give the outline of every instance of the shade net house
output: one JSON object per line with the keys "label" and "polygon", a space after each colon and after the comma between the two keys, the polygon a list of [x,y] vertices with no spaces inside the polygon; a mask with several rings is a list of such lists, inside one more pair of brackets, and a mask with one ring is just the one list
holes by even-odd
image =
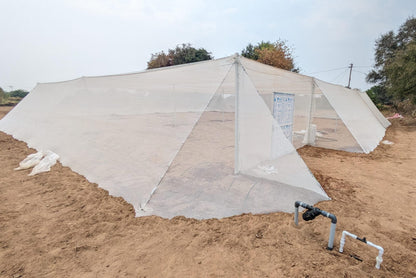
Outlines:
{"label": "shade net house", "polygon": [[225,58],[128,74],[81,78],[63,82],[38,84],[26,98],[0,121],[0,129],[38,150],[50,150],[60,155],[60,162],[108,191],[112,196],[120,196],[133,205],[137,216],[156,215],[169,218],[179,215],[200,219],[225,217],[243,213],[265,213],[279,211],[292,211],[294,200],[315,203],[329,198],[297,152],[297,148],[308,145],[347,151],[369,153],[379,144],[389,123],[381,114],[364,93],[328,83],[306,76],[275,68],[236,55]]}

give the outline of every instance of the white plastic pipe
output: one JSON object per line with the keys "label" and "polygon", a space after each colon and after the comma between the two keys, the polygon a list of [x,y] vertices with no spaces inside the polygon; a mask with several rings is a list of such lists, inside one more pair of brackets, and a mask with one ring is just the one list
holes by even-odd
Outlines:
{"label": "white plastic pipe", "polygon": [[376,269],[380,269],[380,266],[383,260],[382,257],[384,250],[381,246],[376,245],[373,243],[364,239],[359,238],[355,235],[344,230],[342,233],[342,236],[340,242],[340,247],[339,252],[341,253],[343,252],[343,248],[345,243],[345,239],[346,235],[347,235],[355,239],[357,239],[365,243],[370,246],[374,247],[374,248],[378,249],[379,252],[377,257],[376,258],[376,263],[375,267]]}

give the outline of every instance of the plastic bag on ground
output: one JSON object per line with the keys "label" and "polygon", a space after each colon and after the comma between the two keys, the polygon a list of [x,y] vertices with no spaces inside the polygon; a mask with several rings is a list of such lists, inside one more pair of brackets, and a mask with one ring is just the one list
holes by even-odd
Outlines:
{"label": "plastic bag on ground", "polygon": [[28,169],[35,166],[41,161],[44,156],[44,153],[41,151],[38,152],[33,154],[28,155],[24,160],[23,160],[19,163],[19,167],[18,167],[13,170],[19,170]]}
{"label": "plastic bag on ground", "polygon": [[46,172],[49,171],[52,166],[56,164],[56,163],[59,158],[59,156],[51,151],[47,151],[45,156],[32,170],[32,172],[28,175],[31,176],[32,176],[42,172]]}

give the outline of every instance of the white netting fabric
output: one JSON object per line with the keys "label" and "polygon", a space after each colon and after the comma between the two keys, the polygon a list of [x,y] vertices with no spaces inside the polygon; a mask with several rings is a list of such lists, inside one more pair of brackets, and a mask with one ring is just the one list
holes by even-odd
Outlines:
{"label": "white netting fabric", "polygon": [[272,111],[273,103],[273,92],[290,93],[295,95],[293,127],[293,139],[292,144],[297,148],[304,146],[306,143],[304,139],[305,134],[310,124],[311,97],[314,90],[313,86],[314,82],[312,77],[302,75],[258,63],[250,59],[242,58],[241,62],[248,74],[259,94],[263,97],[268,108]]}
{"label": "white netting fabric", "polygon": [[361,148],[363,152],[368,153],[374,150],[385,135],[385,128],[377,117],[360,95],[361,93],[355,90],[348,89],[341,86],[328,83],[320,80],[316,80],[316,83],[322,91],[325,96],[332,107],[337,113],[344,123],[353,137],[354,137],[356,142]]}
{"label": "white netting fabric", "polygon": [[[326,194],[306,166],[275,120],[246,73],[242,71],[240,79],[239,96],[237,103],[238,110],[238,131],[237,135],[239,139],[238,170],[245,174],[269,180],[277,181],[291,186],[300,187],[310,190],[322,195],[325,199]],[[272,139],[278,143],[272,148]]]}
{"label": "white netting fabric", "polygon": [[357,90],[356,92],[362,99],[367,105],[368,107],[376,118],[378,119],[381,125],[385,128],[386,128],[391,125],[391,124],[377,108],[376,106],[365,92],[361,92]]}
{"label": "white netting fabric", "polygon": [[133,74],[99,77],[86,77],[66,82],[40,84],[8,115],[1,122],[0,129],[11,134],[16,138],[27,142],[29,146],[41,150],[49,149],[61,156],[60,161],[93,182],[108,190],[111,195],[121,196],[138,209],[148,200],[152,191],[158,184],[188,136],[213,95],[232,66],[232,58]]}
{"label": "white netting fabric", "polygon": [[311,117],[311,130],[314,134],[313,138],[309,138],[309,145],[331,149],[342,150],[352,152],[363,152],[361,147],[354,138],[335,110],[329,102],[324,94],[319,90],[314,90]]}
{"label": "white netting fabric", "polygon": [[[221,59],[130,74],[96,77],[86,77],[64,82],[40,84],[16,107],[0,121],[0,129],[38,150],[50,150],[59,155],[60,161],[115,196],[120,196],[135,206],[137,215],[153,214],[168,217],[179,215],[198,218],[224,217],[246,212],[261,213],[276,211],[291,211],[296,200],[312,203],[329,199],[294,148],[307,144],[353,151],[370,151],[379,143],[387,123],[362,94],[301,75],[274,68],[244,58],[229,57]],[[292,143],[286,137],[272,114],[274,92],[295,94]]]}
{"label": "white netting fabric", "polygon": [[[266,213],[276,211],[292,212],[295,200],[303,200],[312,203],[328,199],[327,196],[278,126],[274,138],[272,132],[272,127],[276,123],[260,95],[253,86],[246,73],[239,66],[239,98],[235,106],[235,70],[234,65],[225,79],[183,146],[148,204],[147,209],[142,215],[155,214],[165,217],[172,217],[176,215],[182,215],[195,218],[222,217],[245,213]],[[238,135],[237,145],[238,175],[234,175],[235,139]],[[272,139],[277,140],[276,148],[272,151]],[[234,111],[238,106],[237,117]],[[237,119],[237,133],[235,128]]]}

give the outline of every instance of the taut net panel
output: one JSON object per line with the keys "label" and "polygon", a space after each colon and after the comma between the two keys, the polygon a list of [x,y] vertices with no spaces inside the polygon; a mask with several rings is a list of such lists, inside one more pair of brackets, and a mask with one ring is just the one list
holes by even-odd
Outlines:
{"label": "taut net panel", "polygon": [[307,144],[305,140],[305,134],[309,127],[310,123],[312,100],[312,95],[314,88],[314,82],[312,77],[306,76],[269,66],[261,64],[249,59],[242,58],[241,60],[242,64],[257,90],[264,100],[268,108],[272,111],[274,104],[274,93],[287,93],[294,94],[295,98],[294,105],[294,111],[292,143],[297,149]]}
{"label": "taut net panel", "polygon": [[390,124],[373,104],[366,94],[322,81],[310,77],[264,65],[248,59],[242,58],[242,63],[250,78],[270,109],[273,107],[273,92],[290,93],[295,95],[295,102],[292,144],[297,148],[307,145],[315,145],[320,147],[357,152],[371,152],[378,145],[385,133],[385,128]]}
{"label": "taut net panel", "polygon": [[305,189],[320,195],[321,200],[328,199],[326,194],[309,170],[306,165],[298,154],[292,144],[285,135],[277,121],[273,117],[266,104],[257,92],[256,88],[245,71],[241,71],[239,82],[239,95],[237,103],[237,122],[238,150],[238,159],[237,168],[241,173],[260,178],[285,184],[286,186],[299,187]]}
{"label": "taut net panel", "polygon": [[344,87],[317,80],[316,81],[317,85],[325,96],[329,103],[337,113],[357,143],[361,148],[363,152],[368,153],[374,150],[385,135],[385,128],[360,95],[361,93],[355,90],[348,89]]}
{"label": "taut net panel", "polygon": [[[291,212],[295,201],[300,199],[312,204],[328,198],[289,142],[285,140],[281,128],[272,133],[274,121],[270,111],[240,66],[237,75],[234,64],[225,78],[174,160],[141,215],[154,214],[169,218],[178,215],[196,218],[224,217],[244,213],[265,213],[279,211]],[[270,173],[264,170],[271,162],[278,169],[279,173]],[[239,163],[239,173],[235,175],[235,155]],[[277,150],[273,151],[272,140],[276,140],[274,146]],[[236,125],[235,118],[240,128],[235,129]],[[236,87],[236,76],[238,80],[238,90]],[[236,91],[239,99],[236,105]],[[236,135],[239,139],[236,145]]]}
{"label": "taut net panel", "polygon": [[368,107],[376,118],[378,119],[381,125],[385,128],[389,127],[391,124],[378,109],[376,106],[365,92],[356,91],[356,92],[362,99],[367,105]]}
{"label": "taut net panel", "polygon": [[357,142],[335,110],[318,87],[316,87],[313,94],[313,100],[311,110],[311,125],[309,129],[309,133],[308,144],[319,147],[331,149],[342,150],[352,152],[363,152],[362,148]]}
{"label": "taut net panel", "polygon": [[148,201],[153,190],[158,184],[216,91],[232,65],[232,58],[218,60],[133,74],[98,77],[88,77],[66,82],[40,84],[12,111],[0,123],[0,129],[27,143],[31,147],[41,150],[51,150],[60,155],[62,164],[85,176],[89,181],[97,183],[114,196],[121,196],[138,210]]}

